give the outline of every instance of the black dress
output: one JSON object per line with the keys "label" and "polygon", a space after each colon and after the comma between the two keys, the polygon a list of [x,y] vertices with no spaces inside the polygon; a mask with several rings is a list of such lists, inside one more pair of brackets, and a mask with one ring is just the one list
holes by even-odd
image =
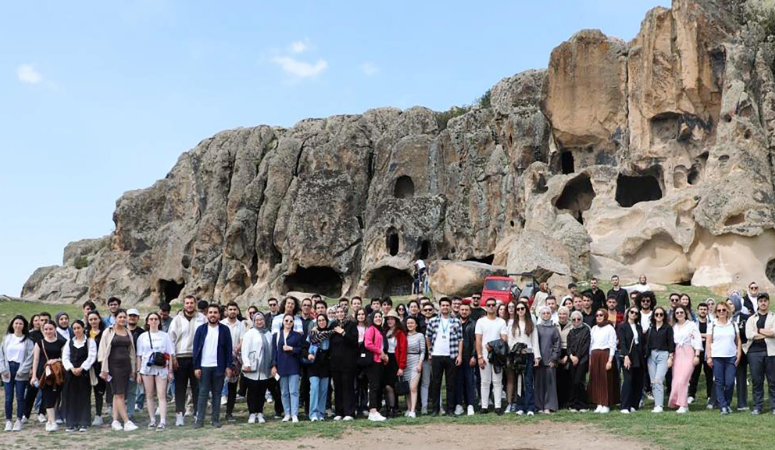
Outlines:
{"label": "black dress", "polygon": [[[61,359],[62,355],[62,349],[66,343],[63,339],[57,338],[54,342],[50,342],[44,339],[37,344],[42,347],[39,356],[39,362],[36,370],[37,378],[40,380],[43,375],[46,364],[49,360]],[[54,408],[61,393],[61,386],[41,386],[42,403],[45,409]]]}
{"label": "black dress", "polygon": [[[65,381],[63,391],[63,409],[65,422],[68,427],[88,427],[91,422],[91,404],[90,400],[91,396],[91,389],[90,376],[88,371],[83,371],[79,376],[75,376],[72,371],[68,371],[65,377]],[[69,341],[70,361],[75,368],[81,367],[88,357],[89,347],[88,339],[81,348],[76,348],[74,344],[74,338]]]}
{"label": "black dress", "polygon": [[132,336],[128,333],[126,336],[114,335],[112,340],[110,353],[108,357],[109,365],[109,373],[112,378],[110,382],[111,388],[114,395],[126,395],[128,388],[129,380],[131,373],[130,348],[132,344]]}

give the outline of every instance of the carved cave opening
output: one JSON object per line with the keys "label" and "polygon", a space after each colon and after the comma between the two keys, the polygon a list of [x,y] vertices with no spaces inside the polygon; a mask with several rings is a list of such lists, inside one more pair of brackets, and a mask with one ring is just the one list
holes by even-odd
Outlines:
{"label": "carved cave opening", "polygon": [[421,243],[420,253],[419,255],[419,259],[424,260],[429,258],[430,250],[430,242],[427,240],[423,240]]}
{"label": "carved cave opening", "polygon": [[160,295],[160,301],[168,303],[178,298],[180,294],[185,286],[185,282],[178,283],[174,280],[165,280],[161,279],[158,283],[158,291]]}
{"label": "carved cave opening", "polygon": [[583,220],[582,213],[590,208],[593,200],[596,195],[588,175],[586,174],[581,174],[568,182],[555,202],[555,207],[559,209],[568,211],[579,222],[583,224]]}
{"label": "carved cave opening", "polygon": [[575,166],[573,153],[570,151],[562,151],[560,160],[561,166],[561,170],[562,174],[570,174],[575,172]]}
{"label": "carved cave opening", "polygon": [[630,207],[638,203],[643,202],[658,200],[662,198],[662,190],[659,182],[656,176],[652,174],[637,175],[633,176],[618,174],[615,198],[618,204],[623,207]]}
{"label": "carved cave opening", "polygon": [[769,260],[765,268],[765,272],[766,276],[771,283],[775,284],[775,258]]}
{"label": "carved cave opening", "polygon": [[390,255],[393,256],[397,255],[399,250],[399,240],[398,231],[392,227],[387,230],[386,239],[386,247]]}
{"label": "carved cave opening", "polygon": [[493,264],[494,258],[494,254],[490,254],[480,258],[472,257],[465,260],[468,261],[477,262],[486,264],[491,265]]}
{"label": "carved cave opening", "polygon": [[394,190],[394,197],[400,199],[408,199],[413,197],[415,188],[411,177],[405,175],[396,179]]}
{"label": "carved cave opening", "polygon": [[292,291],[310,293],[317,293],[329,297],[339,297],[342,293],[342,281],[341,277],[336,271],[329,267],[323,266],[315,266],[307,268],[299,266],[295,273],[289,275],[285,278],[283,288],[283,294]]}
{"label": "carved cave opening", "polygon": [[370,272],[367,279],[366,296],[370,298],[390,296],[410,295],[413,282],[413,277],[406,272],[392,267],[385,266],[376,269]]}

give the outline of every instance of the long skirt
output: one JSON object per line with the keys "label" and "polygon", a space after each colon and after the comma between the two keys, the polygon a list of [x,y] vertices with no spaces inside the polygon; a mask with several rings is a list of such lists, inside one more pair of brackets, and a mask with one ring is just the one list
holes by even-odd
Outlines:
{"label": "long skirt", "polygon": [[616,363],[612,361],[612,366],[611,370],[606,370],[606,366],[609,356],[609,350],[593,350],[590,359],[590,376],[587,390],[589,402],[595,405],[601,405],[611,407],[619,402],[619,389],[615,371],[616,367]]}
{"label": "long skirt", "polygon": [[65,422],[68,427],[88,427],[91,423],[91,390],[90,377],[88,372],[84,372],[79,376],[74,376],[69,370],[66,375],[62,393],[63,413]]}
{"label": "long skirt", "polygon": [[694,370],[694,366],[693,362],[695,354],[694,350],[691,346],[686,345],[676,347],[674,355],[674,362],[672,368],[672,378],[671,389],[668,406],[672,408],[683,407],[688,407],[688,395],[689,383]]}
{"label": "long skirt", "polygon": [[545,410],[558,411],[557,383],[556,382],[556,368],[551,368],[542,364],[540,364],[536,369],[534,373],[534,400],[537,411]]}

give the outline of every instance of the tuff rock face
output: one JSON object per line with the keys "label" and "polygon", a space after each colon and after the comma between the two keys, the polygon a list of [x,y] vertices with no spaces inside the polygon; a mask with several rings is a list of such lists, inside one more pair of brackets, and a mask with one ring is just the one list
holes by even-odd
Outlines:
{"label": "tuff rock face", "polygon": [[445,123],[439,114],[425,108],[379,108],[357,115],[303,120],[290,129],[263,126],[221,132],[182,155],[167,177],[149,188],[125,193],[117,202],[114,232],[103,238],[72,243],[65,250],[63,266],[38,268],[24,286],[22,297],[71,302],[117,295],[129,303],[152,303],[190,293],[223,302],[253,303],[290,291],[373,296],[408,293],[412,263],[417,257],[431,261],[432,285],[436,294],[469,294],[483,274],[530,271],[554,283],[616,273],[626,280],[645,272],[653,282],[679,282],[724,287],[755,280],[772,289],[775,278],[775,216],[772,161],[775,132],[774,32],[755,21],[761,0],[674,0],[672,8],[649,11],[638,35],[630,44],[592,29],[579,32],[552,52],[547,70],[527,71],[503,80],[492,88],[490,106],[477,106]]}

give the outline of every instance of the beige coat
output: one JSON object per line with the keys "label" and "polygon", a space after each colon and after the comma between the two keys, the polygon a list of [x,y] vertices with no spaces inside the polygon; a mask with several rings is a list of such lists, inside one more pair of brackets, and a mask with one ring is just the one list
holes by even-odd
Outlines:
{"label": "beige coat", "polygon": [[[748,340],[747,346],[749,348],[754,336],[757,334],[757,323],[760,316],[758,312],[749,318],[746,323],[746,336]],[[775,356],[775,338],[766,337],[764,340],[766,344],[768,356]],[[768,311],[764,329],[775,330],[775,313],[769,312]]]}
{"label": "beige coat", "polygon": [[[112,326],[103,331],[103,335],[100,343],[97,360],[102,363],[102,372],[109,372],[108,360],[112,346],[112,341],[115,335],[114,329]],[[132,333],[127,329],[126,331],[130,339],[130,353],[131,369],[133,374],[137,372],[136,363],[136,350],[134,344],[134,340],[132,337]]]}

